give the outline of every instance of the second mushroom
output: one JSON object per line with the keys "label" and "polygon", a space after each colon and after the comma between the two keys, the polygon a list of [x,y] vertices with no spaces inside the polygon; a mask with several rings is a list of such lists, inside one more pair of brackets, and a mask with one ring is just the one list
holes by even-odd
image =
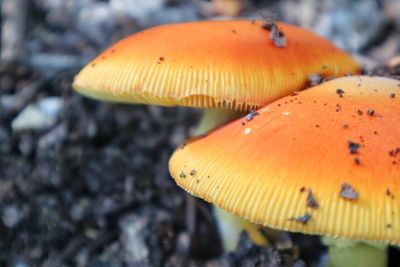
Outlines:
{"label": "second mushroom", "polygon": [[[171,173],[177,184],[192,194],[216,205],[251,222],[277,229],[325,236],[324,243],[329,246],[329,267],[387,267],[387,244],[400,245],[400,130],[398,126],[400,115],[399,81],[387,78],[356,76],[336,79],[301,92],[294,96],[287,96],[259,110],[257,118],[243,125],[243,118],[216,130],[205,137],[194,140],[174,153],[169,164]],[[176,173],[194,167],[197,171],[196,179],[181,179]]]}

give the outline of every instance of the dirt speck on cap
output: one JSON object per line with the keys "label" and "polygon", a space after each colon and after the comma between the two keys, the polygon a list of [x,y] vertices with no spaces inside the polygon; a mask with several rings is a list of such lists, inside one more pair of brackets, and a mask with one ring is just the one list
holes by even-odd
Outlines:
{"label": "dirt speck on cap", "polygon": [[387,188],[386,193],[387,196],[393,199],[395,198],[393,194],[389,188]]}
{"label": "dirt speck on cap", "polygon": [[319,74],[310,74],[308,77],[308,81],[310,86],[314,86],[320,84],[322,81],[322,76]]}
{"label": "dirt speck on cap", "polygon": [[286,37],[284,33],[274,24],[272,24],[272,27],[270,33],[270,38],[275,46],[280,48],[284,48],[286,45]]}
{"label": "dirt speck on cap", "polygon": [[350,141],[352,140],[348,141],[348,147],[350,154],[357,154],[359,150],[360,146],[360,144],[352,141]]}
{"label": "dirt speck on cap", "polygon": [[396,157],[399,153],[400,155],[400,147],[397,147],[389,151],[389,156],[392,157]]}
{"label": "dirt speck on cap", "polygon": [[259,113],[257,111],[253,110],[245,116],[245,120],[248,121],[250,121],[254,119],[255,117],[259,115]]}
{"label": "dirt speck on cap", "polygon": [[375,112],[375,110],[373,109],[368,109],[367,112],[368,115],[373,116],[374,116]]}
{"label": "dirt speck on cap", "polygon": [[310,221],[312,217],[311,214],[307,213],[306,213],[302,216],[289,218],[288,220],[293,221],[295,221],[305,225]]}
{"label": "dirt speck on cap", "polygon": [[311,208],[317,209],[319,206],[319,205],[314,196],[311,190],[308,191],[307,200],[307,206]]}
{"label": "dirt speck on cap", "polygon": [[340,97],[344,97],[342,96],[346,93],[345,92],[343,89],[339,88],[337,90],[336,88],[336,92],[339,96]]}
{"label": "dirt speck on cap", "polygon": [[351,200],[356,200],[359,198],[359,194],[351,185],[347,183],[343,183],[341,186],[341,189],[339,195],[341,198]]}
{"label": "dirt speck on cap", "polygon": [[179,173],[179,177],[182,178],[186,178],[186,175],[182,169]]}

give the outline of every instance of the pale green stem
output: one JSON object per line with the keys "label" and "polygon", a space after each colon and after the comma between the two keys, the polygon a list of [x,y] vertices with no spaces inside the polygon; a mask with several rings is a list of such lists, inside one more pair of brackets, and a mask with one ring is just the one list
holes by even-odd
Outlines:
{"label": "pale green stem", "polygon": [[215,129],[224,124],[244,116],[246,113],[242,112],[225,109],[205,109],[203,112],[202,116],[194,133],[192,135],[197,136],[205,134],[210,131]]}
{"label": "pale green stem", "polygon": [[328,262],[327,267],[387,267],[388,262],[387,249],[387,245],[383,244],[357,241],[350,241],[341,239],[337,239],[329,238],[324,237],[322,240],[324,244],[328,246]]}
{"label": "pale green stem", "polygon": [[[267,241],[259,231],[259,226],[256,225],[244,220],[213,205],[213,213],[217,221],[217,225],[224,250],[227,251],[232,251],[236,249],[239,238],[242,231],[246,231],[254,242],[259,245],[266,245]],[[194,134],[194,136],[202,135],[224,124],[244,116],[247,113],[223,109],[208,109],[203,112],[202,117]]]}
{"label": "pale green stem", "polygon": [[268,241],[263,235],[260,230],[260,226],[252,223],[230,213],[224,210],[213,205],[213,214],[216,219],[219,232],[224,251],[228,252],[236,250],[239,241],[240,235],[242,231],[246,231],[250,238],[255,244],[260,245],[269,245]]}

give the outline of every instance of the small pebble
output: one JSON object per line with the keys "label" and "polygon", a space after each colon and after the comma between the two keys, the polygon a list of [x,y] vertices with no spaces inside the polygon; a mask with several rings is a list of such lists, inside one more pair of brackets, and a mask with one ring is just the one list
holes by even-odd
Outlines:
{"label": "small pebble", "polygon": [[2,216],[2,220],[5,226],[6,226],[9,228],[13,228],[19,224],[23,218],[24,217],[22,212],[16,205],[12,205],[12,204],[7,206],[3,209]]}

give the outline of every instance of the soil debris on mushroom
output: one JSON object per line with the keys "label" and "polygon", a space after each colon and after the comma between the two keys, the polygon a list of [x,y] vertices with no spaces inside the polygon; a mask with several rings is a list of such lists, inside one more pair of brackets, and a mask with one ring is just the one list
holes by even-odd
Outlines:
{"label": "soil debris on mushroom", "polygon": [[259,115],[259,113],[257,111],[253,110],[245,116],[245,120],[248,121],[250,121],[254,119],[255,117]]}
{"label": "soil debris on mushroom", "polygon": [[307,205],[308,207],[316,209],[319,208],[319,205],[314,196],[311,190],[308,191],[307,200]]}
{"label": "soil debris on mushroom", "polygon": [[373,109],[368,109],[367,112],[368,115],[373,116],[375,115],[375,110]]}
{"label": "soil debris on mushroom", "polygon": [[341,198],[351,200],[356,200],[359,198],[359,194],[351,185],[347,183],[343,183],[341,186],[341,189],[339,195]]}
{"label": "soil debris on mushroom", "polygon": [[339,88],[337,90],[336,88],[336,92],[339,96],[340,97],[344,97],[342,96],[346,93],[345,92],[343,89]]}
{"label": "soil debris on mushroom", "polygon": [[348,147],[350,154],[357,154],[359,150],[360,146],[360,144],[352,141],[350,141],[352,140],[348,141]]}
{"label": "soil debris on mushroom", "polygon": [[307,225],[307,223],[311,220],[312,216],[310,213],[305,213],[304,215],[296,217],[289,218],[288,220],[298,222],[302,224]]}
{"label": "soil debris on mushroom", "polygon": [[276,24],[272,24],[271,30],[270,33],[270,38],[275,46],[279,47],[280,48],[284,48],[286,45],[286,37],[283,31],[280,30]]}
{"label": "soil debris on mushroom", "polygon": [[323,78],[320,74],[310,74],[308,77],[308,81],[310,86],[314,86],[320,84],[322,82]]}

